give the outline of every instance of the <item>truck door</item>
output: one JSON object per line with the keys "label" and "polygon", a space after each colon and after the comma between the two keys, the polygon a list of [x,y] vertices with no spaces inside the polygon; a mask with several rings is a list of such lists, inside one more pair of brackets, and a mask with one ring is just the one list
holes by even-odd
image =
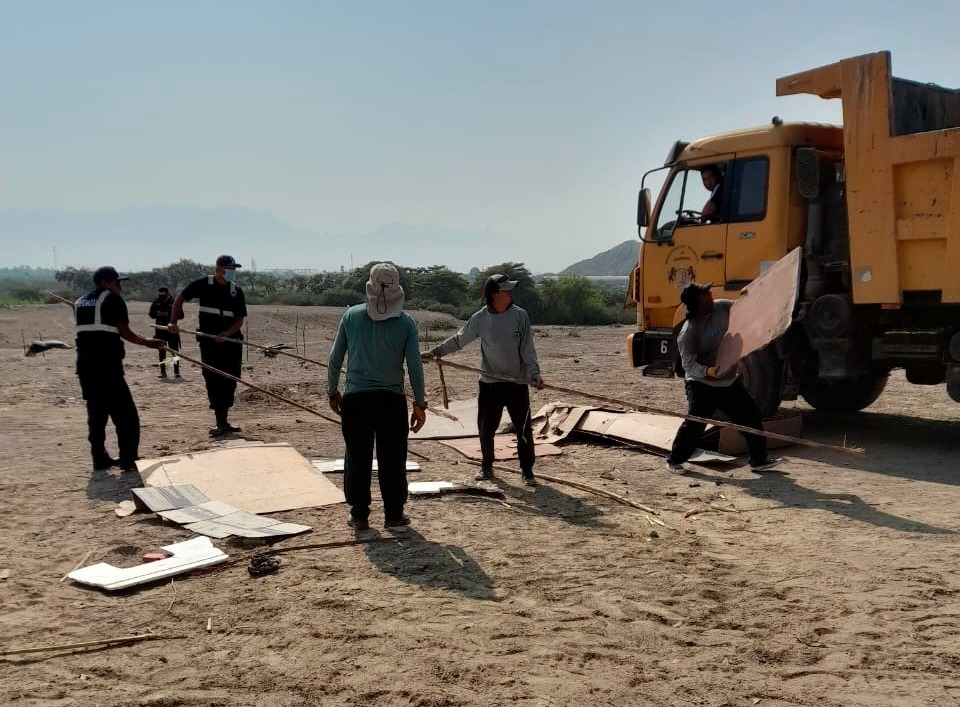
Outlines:
{"label": "truck door", "polygon": [[[676,169],[663,190],[655,223],[648,231],[648,240],[643,249],[643,306],[652,327],[672,327],[674,309],[679,303],[679,293],[688,282],[711,282],[720,287],[725,281],[725,248],[728,227],[723,218],[723,203],[729,186],[722,177],[728,165],[726,161]],[[721,176],[716,187],[707,188],[708,179],[701,172],[709,167]],[[716,211],[714,215],[704,216],[705,211]],[[713,210],[706,207],[711,203],[715,204]]]}
{"label": "truck door", "polygon": [[[777,181],[771,185],[771,155],[739,156],[729,163],[726,175],[727,189],[724,213],[728,228],[725,255],[725,274],[728,289],[734,297],[736,291],[757,277],[786,252],[786,208],[778,205],[786,200],[785,184],[789,184],[789,166],[782,163],[784,154],[772,154]],[[768,208],[768,196],[772,190],[774,208]]]}

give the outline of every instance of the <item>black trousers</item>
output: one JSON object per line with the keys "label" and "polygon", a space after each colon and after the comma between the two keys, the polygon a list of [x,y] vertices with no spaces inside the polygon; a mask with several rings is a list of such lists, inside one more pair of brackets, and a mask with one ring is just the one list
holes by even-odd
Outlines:
{"label": "black trousers", "polygon": [[478,398],[478,424],[483,468],[491,469],[495,461],[494,442],[495,433],[500,423],[504,408],[506,408],[516,433],[519,464],[524,474],[532,474],[535,457],[528,386],[520,384],[505,382],[490,383],[480,382]]}
{"label": "black trousers", "polygon": [[[756,403],[738,379],[732,385],[725,387],[717,387],[694,381],[686,381],[686,392],[688,403],[688,415],[711,418],[719,408],[732,422],[740,425],[762,430],[762,415]],[[699,444],[706,425],[703,423],[684,420],[674,440],[668,461],[672,463],[683,463],[689,459]],[[748,449],[750,464],[759,464],[767,461],[767,447],[766,438],[742,432]]]}
{"label": "black trousers", "polygon": [[[213,339],[201,338],[199,342],[202,362],[217,369],[239,378],[241,374],[243,348],[241,344],[230,342],[217,342]],[[234,400],[237,383],[218,374],[203,369],[203,377],[205,382],[210,408],[214,410],[218,416],[223,415],[234,405]]]}
{"label": "black trousers", "polygon": [[374,391],[347,394],[343,398],[341,408],[342,432],[346,448],[344,482],[345,499],[351,508],[351,516],[359,520],[367,520],[371,498],[370,490],[374,444],[378,465],[378,479],[386,519],[397,519],[402,517],[408,494],[406,472],[407,441],[408,437],[407,404],[403,395],[386,391]]}
{"label": "black trousers", "polygon": [[[174,351],[180,351],[181,344],[179,335],[157,329],[153,338],[163,341],[167,346]],[[166,349],[159,349],[158,353],[161,375],[165,375],[165,362],[167,357],[167,353]],[[179,363],[174,363],[174,369],[177,375],[179,375]]]}
{"label": "black trousers", "polygon": [[121,468],[131,468],[138,457],[138,449],[140,437],[140,423],[137,409],[121,368],[115,371],[78,371],[82,394],[87,406],[88,436],[94,467],[105,467],[110,457],[105,448],[106,434],[106,426],[108,418],[113,421],[117,436]]}

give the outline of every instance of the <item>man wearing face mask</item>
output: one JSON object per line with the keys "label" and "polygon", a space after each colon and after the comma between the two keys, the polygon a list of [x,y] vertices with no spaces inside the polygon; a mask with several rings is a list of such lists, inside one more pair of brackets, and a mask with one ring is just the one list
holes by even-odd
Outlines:
{"label": "man wearing face mask", "polygon": [[[124,471],[136,471],[140,430],[138,411],[124,376],[123,360],[125,355],[123,340],[157,350],[163,344],[159,341],[142,337],[130,330],[127,308],[121,294],[123,281],[129,279],[120,275],[114,267],[104,266],[95,271],[93,278],[95,288],[75,302],[77,372],[83,397],[86,402],[88,421],[88,436],[95,470],[104,470],[117,465]],[[106,425],[108,418],[113,420],[118,440],[119,460],[110,457],[106,450]]]}
{"label": "man wearing face mask", "polygon": [[[243,339],[241,331],[247,313],[243,291],[235,282],[237,269],[241,267],[231,255],[222,255],[217,258],[215,271],[212,276],[204,276],[193,281],[179,294],[174,302],[169,330],[178,334],[177,322],[183,317],[183,302],[199,299],[198,332],[215,336],[215,338],[197,336],[203,363],[236,377],[241,377],[242,345],[226,339]],[[210,405],[215,414],[216,426],[210,430],[210,435],[216,437],[241,430],[228,422],[229,409],[233,406],[236,387],[236,382],[205,369],[203,373]]]}

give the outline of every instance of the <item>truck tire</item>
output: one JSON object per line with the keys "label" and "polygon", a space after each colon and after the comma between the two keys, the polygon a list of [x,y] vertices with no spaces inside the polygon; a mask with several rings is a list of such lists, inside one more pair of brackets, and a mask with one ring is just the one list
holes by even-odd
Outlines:
{"label": "truck tire", "polygon": [[875,402],[884,389],[889,375],[884,373],[839,380],[816,379],[801,386],[800,394],[811,406],[820,411],[837,412],[853,412],[861,410]]}
{"label": "truck tire", "polygon": [[782,364],[769,347],[753,352],[737,363],[737,367],[741,380],[744,386],[756,402],[764,418],[770,417],[776,413],[781,402]]}

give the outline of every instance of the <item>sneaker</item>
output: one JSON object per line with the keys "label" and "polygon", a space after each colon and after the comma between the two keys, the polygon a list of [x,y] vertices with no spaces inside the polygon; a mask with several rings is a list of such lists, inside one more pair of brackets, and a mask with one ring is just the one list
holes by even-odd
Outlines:
{"label": "sneaker", "polygon": [[224,431],[224,434],[233,433],[238,433],[242,431],[241,428],[232,425],[227,423],[221,427]]}
{"label": "sneaker", "polygon": [[522,482],[525,486],[530,487],[535,487],[538,485],[536,479],[532,473],[528,474],[524,474],[521,476]]}
{"label": "sneaker", "polygon": [[401,533],[407,531],[410,520],[407,516],[402,516],[398,518],[389,518],[385,519],[384,527],[389,530]]}
{"label": "sneaker", "polygon": [[686,467],[681,463],[676,463],[667,461],[667,467],[669,472],[676,475],[683,475],[687,473]]}
{"label": "sneaker", "polygon": [[475,475],[474,480],[479,481],[491,480],[494,479],[494,474],[492,469],[488,468],[481,468],[481,470]]}
{"label": "sneaker", "polygon": [[361,519],[355,518],[351,515],[348,519],[348,526],[357,532],[369,530],[370,527],[367,519]]}
{"label": "sneaker", "polygon": [[217,426],[209,430],[209,435],[212,437],[218,437],[222,436],[228,432],[224,426]]}
{"label": "sneaker", "polygon": [[782,457],[770,457],[765,462],[758,464],[750,464],[751,471],[756,472],[763,472],[779,466],[783,460]]}

